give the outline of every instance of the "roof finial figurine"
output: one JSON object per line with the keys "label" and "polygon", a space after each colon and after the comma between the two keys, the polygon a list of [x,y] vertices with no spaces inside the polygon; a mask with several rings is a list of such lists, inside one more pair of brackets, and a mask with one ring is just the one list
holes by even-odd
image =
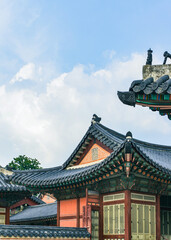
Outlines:
{"label": "roof finial figurine", "polygon": [[171,54],[166,51],[165,51],[163,55],[164,56],[164,60],[163,65],[165,65],[168,57],[169,58],[171,59]]}
{"label": "roof finial figurine", "polygon": [[147,52],[147,56],[146,65],[152,65],[152,54],[153,50],[152,52],[151,47]]}
{"label": "roof finial figurine", "polygon": [[92,124],[96,123],[100,123],[101,119],[100,117],[99,117],[95,114],[93,114],[92,121],[91,122]]}

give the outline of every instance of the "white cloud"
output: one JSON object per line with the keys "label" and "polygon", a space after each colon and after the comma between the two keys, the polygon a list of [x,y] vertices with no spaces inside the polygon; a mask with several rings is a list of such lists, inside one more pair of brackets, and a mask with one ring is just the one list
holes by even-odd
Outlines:
{"label": "white cloud", "polygon": [[[44,92],[24,88],[22,89],[10,88],[10,90],[4,85],[0,87],[0,143],[3,147],[1,148],[0,157],[4,165],[20,154],[24,154],[29,156],[38,158],[44,167],[55,166],[63,163],[71,153],[80,140],[90,124],[93,113],[99,114],[102,118],[102,124],[120,132],[125,133],[129,130],[133,131],[133,136],[148,141],[167,143],[170,137],[171,131],[170,121],[166,117],[162,117],[146,108],[138,107],[134,108],[122,104],[117,97],[117,90],[127,90],[134,79],[141,79],[141,69],[144,62],[144,56],[138,54],[134,54],[126,61],[118,61],[114,59],[110,64],[103,69],[96,71],[90,70],[87,74],[87,66],[79,65],[74,67],[71,72],[64,73],[47,83]],[[21,68],[11,81],[13,83],[30,79],[36,81],[40,78],[40,67],[30,63]]]}
{"label": "white cloud", "polygon": [[31,80],[35,81],[40,80],[40,79],[42,72],[42,68],[40,67],[36,68],[35,64],[31,63],[27,63],[29,64],[24,65],[16,74],[11,80],[10,83],[12,84],[16,82],[21,82],[25,80]]}

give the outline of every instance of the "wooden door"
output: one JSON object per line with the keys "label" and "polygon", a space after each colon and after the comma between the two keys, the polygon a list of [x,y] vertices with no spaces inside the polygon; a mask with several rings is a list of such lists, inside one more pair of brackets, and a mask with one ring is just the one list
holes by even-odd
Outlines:
{"label": "wooden door", "polygon": [[93,210],[92,208],[91,215],[91,240],[99,240],[99,210]]}
{"label": "wooden door", "polygon": [[148,205],[144,204],[132,203],[131,206],[131,235],[133,240],[141,239],[142,240],[156,240],[156,209],[155,205]]}

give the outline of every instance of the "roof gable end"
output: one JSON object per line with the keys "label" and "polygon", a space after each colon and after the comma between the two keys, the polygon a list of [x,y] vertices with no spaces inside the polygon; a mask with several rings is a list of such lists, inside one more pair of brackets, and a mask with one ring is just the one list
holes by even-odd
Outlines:
{"label": "roof gable end", "polygon": [[80,160],[87,150],[88,148],[89,150],[93,140],[95,144],[95,142],[98,141],[98,142],[104,149],[106,148],[109,153],[110,153],[118,148],[118,147],[123,141],[125,137],[124,136],[124,135],[118,133],[112,130],[107,128],[101,124],[97,123],[93,123],[89,128],[84,136],[73,152],[67,160],[63,165],[63,169],[70,167],[79,163],[80,163]]}

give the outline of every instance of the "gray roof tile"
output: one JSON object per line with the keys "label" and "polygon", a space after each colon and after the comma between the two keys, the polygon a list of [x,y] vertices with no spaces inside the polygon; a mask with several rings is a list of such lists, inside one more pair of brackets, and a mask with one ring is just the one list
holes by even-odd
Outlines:
{"label": "gray roof tile", "polygon": [[18,185],[10,183],[8,176],[7,176],[2,173],[0,173],[0,192],[18,192],[27,191],[25,187],[23,186]]}
{"label": "gray roof tile", "polygon": [[39,198],[34,195],[33,195],[29,198],[38,204],[43,204],[46,203]]}
{"label": "gray roof tile", "polygon": [[86,228],[79,228],[63,227],[59,227],[39,226],[35,226],[17,225],[0,225],[0,237],[34,237],[53,238],[63,238],[67,237],[74,238],[90,238],[90,234],[88,232]]}
{"label": "gray roof tile", "polygon": [[18,223],[32,221],[46,219],[56,218],[57,214],[57,202],[53,202],[55,203],[46,204],[42,204],[33,206],[29,206],[22,211],[16,214],[11,216],[10,219],[10,223]]}

